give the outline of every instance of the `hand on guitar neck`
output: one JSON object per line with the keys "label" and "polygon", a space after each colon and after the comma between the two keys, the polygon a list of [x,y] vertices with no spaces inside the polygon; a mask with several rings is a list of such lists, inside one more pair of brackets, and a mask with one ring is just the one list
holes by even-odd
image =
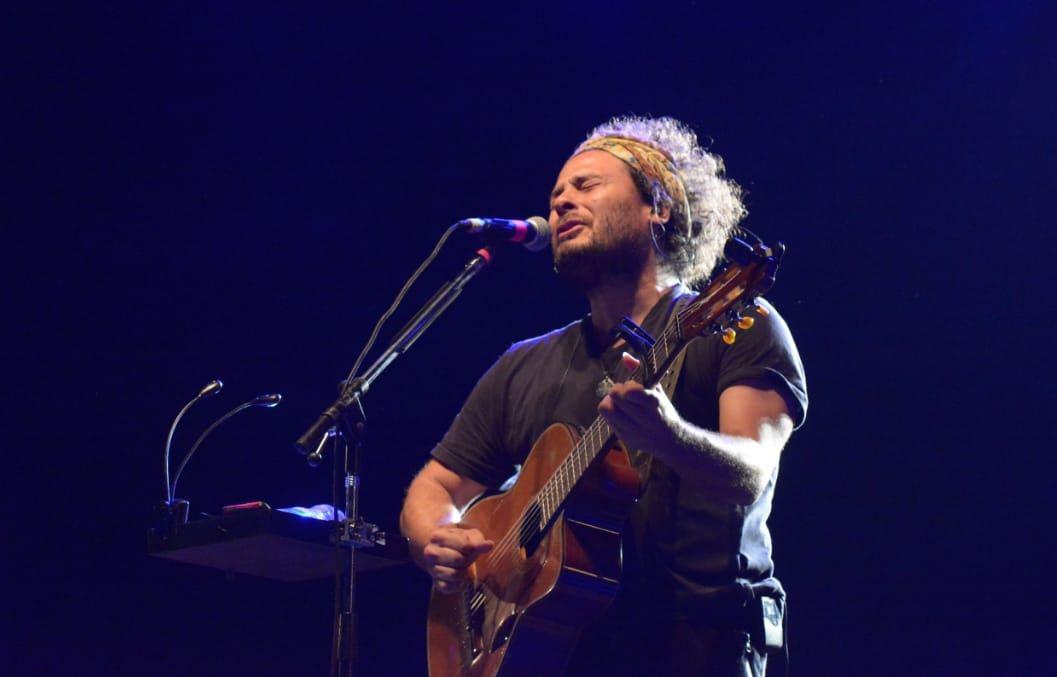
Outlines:
{"label": "hand on guitar neck", "polygon": [[[599,403],[598,410],[616,435],[630,449],[636,449],[655,456],[677,471],[682,479],[722,501],[739,505],[748,505],[758,500],[777,465],[781,450],[792,432],[793,424],[785,399],[766,381],[736,384],[725,389],[719,399],[719,431],[705,430],[690,423],[681,416],[663,389],[658,387],[646,388],[635,380],[614,384],[608,395]],[[639,360],[625,353],[624,366],[631,371],[638,366]]]}
{"label": "hand on guitar neck", "polygon": [[[598,412],[609,424],[613,431],[629,448],[654,453],[661,447],[676,444],[677,430],[683,420],[664,391],[658,386],[647,388],[637,381],[629,380],[614,385],[598,406]],[[628,373],[634,372],[641,361],[624,352],[622,362]]]}

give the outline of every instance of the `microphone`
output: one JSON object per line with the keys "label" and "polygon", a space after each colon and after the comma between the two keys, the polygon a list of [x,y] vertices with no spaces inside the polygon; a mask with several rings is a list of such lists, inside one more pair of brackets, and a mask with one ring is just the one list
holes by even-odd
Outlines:
{"label": "microphone", "polygon": [[183,471],[190,459],[208,435],[220,425],[243,410],[254,407],[274,408],[281,402],[282,396],[278,393],[259,396],[249,401],[242,403],[219,418],[202,433],[182,460],[176,471],[169,494],[170,502],[175,495],[177,483]]}
{"label": "microphone", "polygon": [[222,380],[215,379],[200,389],[198,394],[181,409],[171,424],[166,441],[164,452],[164,477],[167,503],[172,504],[173,496],[170,487],[170,453],[172,440],[176,429],[181,419],[190,408],[199,401],[205,398],[219,393],[223,387]]}
{"label": "microphone", "polygon": [[541,251],[550,245],[551,236],[549,223],[543,217],[535,216],[525,220],[521,220],[497,218],[475,218],[465,219],[456,223],[459,228],[475,234],[479,233],[492,235],[498,239],[519,243],[531,251]]}

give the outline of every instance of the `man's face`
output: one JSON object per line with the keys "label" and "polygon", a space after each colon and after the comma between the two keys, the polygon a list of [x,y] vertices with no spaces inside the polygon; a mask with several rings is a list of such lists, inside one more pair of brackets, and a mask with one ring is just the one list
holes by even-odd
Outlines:
{"label": "man's face", "polygon": [[637,279],[650,257],[650,207],[642,198],[634,183],[629,169],[623,161],[603,151],[590,150],[570,158],[561,171],[551,194],[549,220],[552,231],[552,248],[556,267],[560,275],[578,286],[589,289],[609,278]]}

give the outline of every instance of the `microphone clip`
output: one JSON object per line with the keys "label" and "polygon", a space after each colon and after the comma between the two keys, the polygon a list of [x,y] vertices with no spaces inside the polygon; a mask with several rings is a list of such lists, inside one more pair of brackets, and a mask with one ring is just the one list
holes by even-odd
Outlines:
{"label": "microphone clip", "polygon": [[[339,382],[339,396],[322,414],[317,421],[296,441],[295,448],[306,457],[306,462],[312,467],[317,467],[321,463],[329,441],[338,434],[344,434],[351,444],[359,444],[364,432],[364,420],[360,399],[367,389],[368,383],[362,376]],[[348,419],[350,411],[355,412],[354,423]]]}

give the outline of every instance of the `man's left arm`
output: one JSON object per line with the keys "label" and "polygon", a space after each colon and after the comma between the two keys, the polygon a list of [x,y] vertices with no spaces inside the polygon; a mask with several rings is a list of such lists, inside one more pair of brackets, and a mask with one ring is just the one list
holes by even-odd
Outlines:
{"label": "man's left arm", "polygon": [[[660,387],[646,389],[637,382],[629,381],[615,385],[599,405],[599,413],[605,418],[619,438],[629,447],[652,454],[720,502],[748,505],[760,498],[778,463],[780,454],[794,427],[785,399],[775,390],[737,383],[725,388],[719,398],[719,431],[706,430],[684,419]],[[626,356],[629,368],[636,364],[633,357]]]}

